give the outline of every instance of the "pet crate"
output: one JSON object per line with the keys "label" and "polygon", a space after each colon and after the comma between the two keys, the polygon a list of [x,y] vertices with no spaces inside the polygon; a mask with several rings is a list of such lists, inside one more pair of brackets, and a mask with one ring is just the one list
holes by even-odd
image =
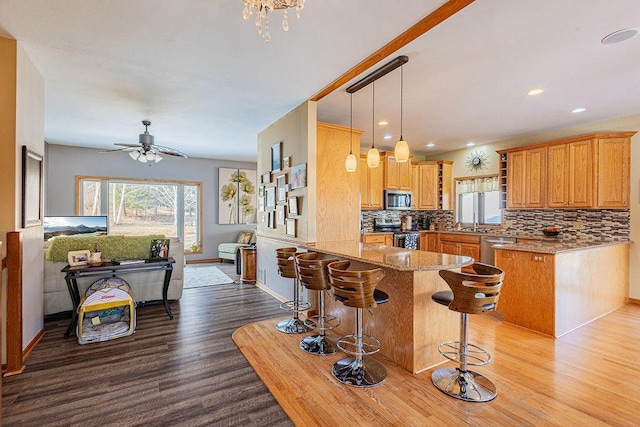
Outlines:
{"label": "pet crate", "polygon": [[117,277],[101,278],[93,283],[82,298],[78,307],[77,335],[79,344],[85,344],[93,342],[99,342],[119,338],[133,334],[136,323],[136,305],[132,290],[126,281]]}

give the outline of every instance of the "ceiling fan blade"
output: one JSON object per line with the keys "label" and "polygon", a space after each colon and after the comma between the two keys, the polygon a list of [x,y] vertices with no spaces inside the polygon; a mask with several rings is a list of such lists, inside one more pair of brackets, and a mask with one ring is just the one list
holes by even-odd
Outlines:
{"label": "ceiling fan blade", "polygon": [[131,148],[136,148],[140,147],[140,144],[128,144],[118,143],[114,143],[114,145],[119,146]]}
{"label": "ceiling fan blade", "polygon": [[154,145],[154,148],[160,153],[166,155],[178,157],[187,158],[187,155],[175,149],[168,147],[156,145]]}
{"label": "ceiling fan blade", "polygon": [[109,150],[99,151],[99,153],[108,153],[125,151],[130,150],[135,147],[123,147],[125,148],[121,148]]}

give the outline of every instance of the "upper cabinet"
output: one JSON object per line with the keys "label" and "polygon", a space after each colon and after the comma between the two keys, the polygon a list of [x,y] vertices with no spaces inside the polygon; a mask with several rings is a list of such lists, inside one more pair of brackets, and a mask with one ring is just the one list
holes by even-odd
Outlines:
{"label": "upper cabinet", "polygon": [[436,162],[420,162],[418,165],[418,200],[417,204],[419,209],[428,209],[433,210],[438,209],[438,166]]}
{"label": "upper cabinet", "polygon": [[596,138],[597,148],[597,181],[598,185],[597,196],[597,206],[603,208],[629,208],[630,180],[630,137],[635,133],[632,133],[628,136],[612,136],[607,138],[601,137]]}
{"label": "upper cabinet", "polygon": [[425,161],[412,164],[412,205],[415,209],[434,210],[438,209],[447,210],[452,209],[452,190],[453,186],[452,175],[452,168],[453,162],[449,161]]}
{"label": "upper cabinet", "polygon": [[531,146],[499,151],[503,160],[502,174],[506,176],[506,206],[511,209],[534,208],[629,208],[630,152],[630,139],[636,132],[620,132],[614,133],[585,135]]}
{"label": "upper cabinet", "polygon": [[361,209],[374,209],[379,210],[383,209],[383,184],[384,166],[382,162],[377,168],[368,168],[366,156],[360,156],[358,167],[358,171],[360,175],[361,205]]}
{"label": "upper cabinet", "polygon": [[382,162],[384,165],[384,189],[409,190],[411,189],[411,164],[409,161],[405,162],[397,162],[392,154],[385,153],[381,158]]}
{"label": "upper cabinet", "polygon": [[507,155],[507,208],[513,209],[524,208],[542,208],[545,206],[546,182],[546,147],[535,148],[510,152]]}
{"label": "upper cabinet", "polygon": [[592,206],[593,184],[593,139],[548,146],[548,202],[547,206],[553,208],[587,208]]}

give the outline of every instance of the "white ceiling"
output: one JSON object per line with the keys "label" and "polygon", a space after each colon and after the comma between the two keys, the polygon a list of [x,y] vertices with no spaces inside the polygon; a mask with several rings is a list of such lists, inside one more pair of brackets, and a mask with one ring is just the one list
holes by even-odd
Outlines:
{"label": "white ceiling", "polygon": [[[276,11],[271,22],[271,43],[265,46],[252,23],[242,20],[242,0],[0,0],[0,35],[16,38],[45,78],[45,139],[51,143],[113,149],[113,143],[137,143],[143,119],[149,119],[156,144],[177,148],[190,156],[247,161],[255,161],[257,133],[313,95],[319,90],[444,3],[440,0],[307,0],[300,21],[290,12],[290,30],[287,34],[280,29],[281,13]],[[467,142],[485,143],[640,113],[640,36],[616,45],[602,45],[599,40],[615,30],[640,26],[640,0],[478,0],[376,66],[404,53],[410,60],[404,67],[404,136],[415,153],[430,154],[464,147]],[[399,135],[400,69],[376,81],[376,121],[386,119],[390,123],[386,128],[375,126],[376,147],[392,148]],[[342,88],[318,102],[318,120],[349,126],[349,96]],[[354,94],[354,126],[365,130],[361,145],[371,145],[372,95],[370,85]],[[546,90],[534,98],[525,93],[536,86]],[[585,113],[571,114],[575,107],[586,107]],[[430,150],[424,146],[430,140],[437,145]],[[385,133],[392,134],[392,140],[382,140]]]}

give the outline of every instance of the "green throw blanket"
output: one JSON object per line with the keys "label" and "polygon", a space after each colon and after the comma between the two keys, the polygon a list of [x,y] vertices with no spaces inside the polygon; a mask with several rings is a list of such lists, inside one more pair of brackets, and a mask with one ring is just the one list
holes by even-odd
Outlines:
{"label": "green throw blanket", "polygon": [[106,236],[70,237],[57,237],[51,241],[50,246],[46,249],[45,259],[49,261],[58,262],[67,262],[68,258],[66,254],[70,251],[87,250],[93,251],[96,243],[98,244],[98,248],[102,254],[102,259],[141,259],[149,257],[151,240],[166,237],[160,234],[158,235],[134,236],[111,235]]}

